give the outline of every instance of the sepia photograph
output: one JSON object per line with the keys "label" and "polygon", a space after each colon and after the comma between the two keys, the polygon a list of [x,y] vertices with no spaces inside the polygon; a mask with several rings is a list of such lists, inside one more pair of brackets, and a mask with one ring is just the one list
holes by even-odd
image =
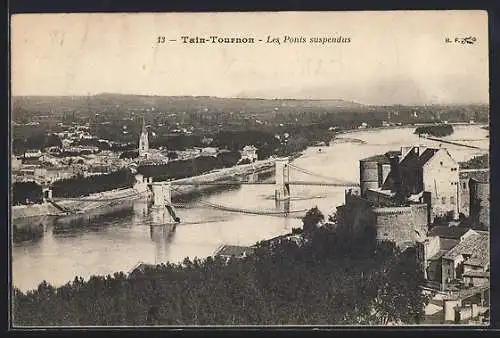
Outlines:
{"label": "sepia photograph", "polygon": [[138,13],[83,13],[15,14],[10,17],[10,271],[10,325],[12,329],[111,327],[403,327],[410,326],[465,327],[490,325],[490,127],[488,12],[475,10],[409,11]]}

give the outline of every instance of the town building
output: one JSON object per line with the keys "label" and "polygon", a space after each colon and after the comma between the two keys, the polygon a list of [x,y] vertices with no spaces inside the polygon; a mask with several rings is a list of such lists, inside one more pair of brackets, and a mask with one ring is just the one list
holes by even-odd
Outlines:
{"label": "town building", "polygon": [[441,284],[443,289],[452,284],[460,284],[468,287],[489,285],[489,232],[476,230],[470,230],[475,232],[465,238],[442,256],[442,277]]}
{"label": "town building", "polygon": [[472,176],[469,181],[470,197],[470,217],[472,222],[489,229],[490,223],[490,191],[489,172],[483,172],[475,172]]}
{"label": "town building", "polygon": [[210,156],[215,157],[218,155],[219,149],[216,147],[203,147],[200,152],[200,156],[205,156],[209,157]]}
{"label": "town building", "polygon": [[[372,227],[377,240],[390,240],[403,247],[416,244],[415,242],[426,238],[429,227],[436,222],[458,220],[462,203],[462,194],[470,189],[463,189],[458,163],[454,160],[446,148],[430,148],[423,146],[408,146],[396,151],[392,151],[360,160],[360,186],[346,190],[344,205],[337,208],[337,225],[346,227],[356,235],[367,231],[366,227]],[[482,219],[489,217],[489,200],[485,197],[490,193],[483,179],[481,182],[471,181],[474,193],[469,205],[478,204],[477,199],[481,200]]]}
{"label": "town building", "polygon": [[476,232],[468,227],[460,226],[455,226],[451,227],[447,226],[435,226],[428,232],[426,237],[416,243],[416,248],[417,258],[420,264],[425,277],[428,282],[436,287],[441,288],[442,278],[442,257],[450,250]]}
{"label": "town building", "polygon": [[42,153],[40,149],[29,149],[24,152],[24,156],[22,156],[26,159],[37,159],[41,157],[42,155]]}
{"label": "town building", "polygon": [[12,170],[16,170],[20,169],[21,165],[22,165],[22,161],[15,156],[12,156],[11,159],[11,168]]}
{"label": "town building", "polygon": [[241,246],[231,245],[222,245],[221,247],[217,249],[213,256],[216,257],[220,257],[226,260],[233,258],[241,259],[253,254],[256,248],[252,247]]}
{"label": "town building", "polygon": [[490,290],[489,286],[482,286],[462,290],[448,295],[443,298],[443,307],[441,323],[472,324],[478,324],[483,325],[489,322]]}
{"label": "town building", "polygon": [[460,171],[460,195],[461,199],[460,204],[460,212],[463,217],[469,217],[472,224],[479,225],[486,229],[489,228],[490,222],[490,204],[489,206],[490,195],[489,169],[479,168],[481,169],[465,169]]}
{"label": "town building", "polygon": [[35,181],[42,185],[51,184],[56,181],[66,179],[72,178],[76,175],[71,168],[65,167],[49,167],[45,168],[34,168],[34,175]]}
{"label": "town building", "polygon": [[245,160],[245,159],[251,162],[254,162],[258,160],[257,149],[255,146],[251,145],[246,145],[241,151],[241,160]]}

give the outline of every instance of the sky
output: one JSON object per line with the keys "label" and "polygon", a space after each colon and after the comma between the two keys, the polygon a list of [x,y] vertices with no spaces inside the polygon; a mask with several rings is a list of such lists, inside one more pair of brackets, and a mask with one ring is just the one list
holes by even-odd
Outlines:
{"label": "sky", "polygon": [[[399,11],[384,12],[178,13],[154,13],[30,14],[15,14],[11,20],[11,91],[13,95],[89,95],[101,93],[114,93],[171,96],[187,95],[206,96],[315,99],[340,99],[372,104],[489,103],[487,12],[481,11]],[[180,36],[254,37],[256,44],[183,44]],[[304,37],[308,42],[311,37],[350,38],[350,43],[265,43],[268,37]],[[474,44],[445,43],[445,38],[455,39],[468,36],[477,38]],[[165,44],[158,44],[158,36],[166,36]]]}

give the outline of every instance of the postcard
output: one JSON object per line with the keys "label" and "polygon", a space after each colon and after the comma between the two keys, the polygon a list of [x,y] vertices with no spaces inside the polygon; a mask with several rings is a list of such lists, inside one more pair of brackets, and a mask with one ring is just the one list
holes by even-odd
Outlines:
{"label": "postcard", "polygon": [[250,327],[477,326],[490,325],[490,221],[488,13],[484,11],[435,11],[412,11],[16,14],[11,17],[11,192],[10,201],[11,267],[11,325],[12,329],[104,327]]}

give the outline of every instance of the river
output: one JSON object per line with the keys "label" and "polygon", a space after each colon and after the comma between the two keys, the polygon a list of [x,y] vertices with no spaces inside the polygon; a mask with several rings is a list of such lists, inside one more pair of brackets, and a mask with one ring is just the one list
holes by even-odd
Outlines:
{"label": "river", "polygon": [[[127,272],[139,262],[155,264],[167,261],[180,262],[186,257],[208,257],[222,244],[251,245],[259,241],[290,232],[293,227],[301,227],[300,213],[290,217],[244,214],[218,210],[202,205],[205,201],[230,207],[254,210],[274,210],[282,206],[275,206],[273,185],[242,185],[202,196],[189,202],[189,207],[176,209],[182,221],[173,232],[166,223],[166,216],[161,212],[149,209],[145,201],[134,202],[133,206],[118,213],[71,227],[58,225],[53,219],[36,219],[44,225],[44,236],[12,245],[12,284],[23,291],[36,288],[43,279],[57,287],[79,276],[86,279],[92,275],[105,275],[120,271]],[[341,135],[327,147],[311,147],[299,158],[293,161],[294,165],[320,175],[355,182],[359,180],[358,161],[362,158],[392,150],[398,150],[402,145],[421,144],[438,148],[439,142],[422,139],[412,133],[415,128],[397,128],[381,130],[365,130]],[[326,215],[344,202],[344,187],[324,186],[291,186],[290,210],[304,210],[316,206]],[[478,150],[447,144],[443,144],[457,161],[464,161],[475,155],[486,153],[489,146],[488,131],[475,126],[454,126],[455,133],[443,139],[459,141],[485,149]],[[310,181],[319,181],[323,179],[292,170],[290,174],[291,180]]]}

